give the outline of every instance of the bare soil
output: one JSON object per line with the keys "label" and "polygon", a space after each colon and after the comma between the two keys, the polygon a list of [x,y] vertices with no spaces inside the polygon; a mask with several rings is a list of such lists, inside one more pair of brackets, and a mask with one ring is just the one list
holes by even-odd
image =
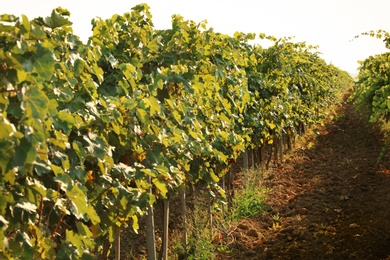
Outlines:
{"label": "bare soil", "polygon": [[288,157],[283,165],[271,169],[262,184],[271,189],[266,203],[272,210],[247,219],[243,219],[237,225],[232,226],[228,236],[223,238],[222,243],[228,244],[228,252],[218,254],[218,259],[335,259],[390,259],[390,156],[382,153],[385,146],[384,139],[377,129],[371,125],[349,103],[345,103],[338,109],[336,118],[329,121],[327,125],[319,129],[319,133],[311,140],[313,147],[308,148],[308,143],[297,148]]}
{"label": "bare soil", "polygon": [[[361,115],[346,101],[338,109],[334,119],[329,119],[326,125],[319,128],[316,134],[306,135],[287,156],[283,165],[275,166],[269,169],[261,185],[270,188],[266,203],[271,210],[242,220],[232,225],[215,244],[225,245],[225,251],[216,253],[217,260],[284,259],[390,259],[390,155],[384,152],[387,145],[380,131],[368,122],[367,117]],[[138,236],[127,231],[122,234],[122,259],[146,259],[145,236],[143,230]],[[180,238],[181,221],[180,216],[180,201],[171,201],[170,250],[174,250],[174,239]],[[156,233],[158,248],[161,244],[161,205],[156,205]]]}

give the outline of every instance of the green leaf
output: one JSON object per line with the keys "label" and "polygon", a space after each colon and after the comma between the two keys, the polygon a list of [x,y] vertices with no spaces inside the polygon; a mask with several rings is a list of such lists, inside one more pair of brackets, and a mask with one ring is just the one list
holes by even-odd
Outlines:
{"label": "green leaf", "polygon": [[216,183],[220,182],[219,181],[219,177],[216,175],[215,175],[213,171],[210,171],[209,173],[212,180]]}
{"label": "green leaf", "polygon": [[9,182],[12,185],[16,184],[15,183],[16,175],[14,171],[15,170],[9,170],[8,172],[4,174],[3,178],[5,182]]}
{"label": "green leaf", "polygon": [[75,207],[76,208],[71,208],[72,213],[78,218],[82,218],[83,214],[88,214],[88,207],[86,194],[83,191],[78,185],[76,185],[71,187],[71,189],[66,191],[66,193],[69,198],[73,203]]}
{"label": "green leaf", "polygon": [[4,50],[2,49],[0,49],[0,59],[6,64],[8,68],[13,68],[17,70],[23,70],[23,66],[20,64],[19,60],[15,57],[9,52],[4,52]]}
{"label": "green leaf", "polygon": [[68,188],[73,182],[71,178],[66,174],[60,172],[63,171],[62,168],[58,167],[59,166],[53,167],[53,163],[51,166],[51,167],[55,173],[56,169],[58,171],[56,176],[53,179],[54,181],[59,183],[62,191],[69,191]]}
{"label": "green leaf", "polygon": [[7,227],[9,223],[9,221],[7,221],[1,214],[0,216],[0,224],[1,222],[0,226],[0,230],[1,229],[5,230]]}
{"label": "green leaf", "polygon": [[[0,140],[0,148],[1,146],[0,153],[0,173],[4,173],[3,174],[9,171],[12,167],[12,163],[15,151],[13,145],[8,141],[4,140]],[[4,129],[0,129],[0,131],[2,130]]]}
{"label": "green leaf", "polygon": [[54,72],[54,61],[53,54],[51,51],[39,46],[36,55],[33,57],[32,62],[35,69],[42,78],[46,80],[50,80]]}
{"label": "green leaf", "polygon": [[10,14],[1,14],[0,17],[0,21],[4,21],[12,23],[12,22],[16,22],[18,19],[19,18],[14,15]]}
{"label": "green leaf", "polygon": [[7,210],[9,210],[7,205],[10,203],[14,204],[14,199],[13,195],[7,192],[1,192],[0,195],[0,215],[5,215]]}
{"label": "green leaf", "polygon": [[[24,70],[18,70],[17,73],[17,83],[20,83],[26,80],[28,75],[27,74]],[[23,65],[24,67],[24,64]]]}
{"label": "green leaf", "polygon": [[30,37],[35,39],[38,40],[42,40],[46,38],[46,34],[44,30],[41,29],[41,27],[35,26],[30,32]]}
{"label": "green leaf", "polygon": [[89,153],[90,153],[99,158],[103,159],[107,152],[106,147],[107,149],[107,144],[105,140],[102,138],[90,132],[88,135],[89,136],[84,136],[84,140],[88,142],[89,146],[86,147]]}
{"label": "green leaf", "polygon": [[13,25],[3,24],[5,23],[0,23],[0,31],[3,32],[10,32],[14,30],[14,26]]}
{"label": "green leaf", "polygon": [[115,134],[120,135],[121,131],[121,130],[120,126],[115,122],[117,121],[111,121],[112,130],[113,130]]}
{"label": "green leaf", "polygon": [[182,120],[181,116],[177,110],[173,110],[172,113],[172,114],[174,118],[180,126],[182,124]]}
{"label": "green leaf", "polygon": [[154,177],[156,177],[156,173],[153,171],[149,169],[142,169],[140,170],[149,176]]}
{"label": "green leaf", "polygon": [[82,237],[77,234],[75,234],[72,230],[68,230],[68,228],[65,233],[66,237],[66,241],[70,243],[75,247],[76,247],[79,258],[83,253],[83,237]]}
{"label": "green leaf", "polygon": [[98,66],[98,65],[94,63],[92,66],[92,69],[97,78],[100,84],[101,82],[102,84],[104,77],[104,73],[103,69]]}
{"label": "green leaf", "polygon": [[[71,25],[72,23],[66,18],[61,14],[67,14],[70,12],[61,12],[65,9],[59,9],[57,10],[53,10],[50,17],[46,17],[45,19],[45,23],[49,28],[53,29],[64,26],[65,25]],[[58,12],[59,10],[60,12],[60,13]]]}
{"label": "green leaf", "polygon": [[69,146],[68,140],[68,136],[64,134],[60,131],[54,131],[55,138],[49,138],[49,142],[53,145],[64,150]]}
{"label": "green leaf", "polygon": [[80,59],[76,59],[76,61],[74,63],[74,72],[77,77],[79,77],[83,71],[86,66],[85,61],[84,61]]}
{"label": "green leaf", "polygon": [[24,116],[29,119],[39,119],[43,120],[44,119],[47,112],[47,105],[49,102],[49,100],[45,94],[45,93],[40,90],[36,88],[28,88],[25,95],[24,94],[22,104],[21,108],[24,110]]}
{"label": "green leaf", "polygon": [[152,116],[156,114],[156,112],[159,113],[161,112],[161,108],[159,102],[155,97],[151,96],[150,98],[149,96],[150,110],[150,116]]}
{"label": "green leaf", "polygon": [[137,109],[137,114],[141,121],[141,122],[146,124],[150,123],[149,115],[148,114],[144,109],[138,108]]}
{"label": "green leaf", "polygon": [[68,112],[60,111],[56,116],[52,118],[52,120],[56,129],[62,129],[65,134],[68,135],[69,135],[72,129],[72,128],[75,124],[75,120],[73,116]]}
{"label": "green leaf", "polygon": [[31,28],[30,23],[27,17],[28,16],[22,15],[22,26],[21,24],[22,33],[27,33],[29,32]]}
{"label": "green leaf", "polygon": [[137,107],[138,103],[137,105],[137,101],[131,98],[123,99],[122,97],[121,101],[123,102],[123,106],[129,110],[132,110]]}
{"label": "green leaf", "polygon": [[80,222],[77,222],[76,224],[77,230],[79,235],[86,237],[90,237],[89,238],[93,236],[92,232],[90,230],[87,226]]}
{"label": "green leaf", "polygon": [[[9,101],[5,94],[0,94],[0,111],[4,111],[8,105],[9,103]],[[2,136],[0,133],[0,137]],[[0,128],[1,130],[1,126]]]}
{"label": "green leaf", "polygon": [[36,158],[36,148],[26,139],[28,138],[22,138],[19,145],[16,147],[15,152],[14,162],[15,166],[25,166],[26,164],[30,164],[34,162]]}
{"label": "green leaf", "polygon": [[160,173],[163,174],[168,173],[169,169],[163,165],[158,165],[154,168]]}
{"label": "green leaf", "polygon": [[41,182],[35,179],[33,180],[28,180],[29,188],[30,188],[41,195],[43,199],[45,196],[46,198],[46,194],[47,188]]}
{"label": "green leaf", "polygon": [[70,14],[69,10],[65,9],[61,7],[58,7],[54,10],[63,16],[70,16]]}
{"label": "green leaf", "polygon": [[276,125],[272,123],[268,123],[269,128],[272,130],[276,128]]}
{"label": "green leaf", "polygon": [[54,164],[50,164],[50,167],[53,172],[55,176],[62,174],[64,174],[64,170],[60,167]]}
{"label": "green leaf", "polygon": [[132,218],[132,227],[135,232],[138,233],[137,230],[138,232],[139,228],[138,217],[135,215],[133,215]]}
{"label": "green leaf", "polygon": [[157,178],[153,178],[152,182],[161,193],[161,195],[165,198],[168,192],[168,190],[165,182],[162,181]]}
{"label": "green leaf", "polygon": [[228,161],[228,157],[224,154],[216,149],[213,149],[213,151],[215,155],[218,160],[219,161],[223,163]]}
{"label": "green leaf", "polygon": [[136,68],[131,64],[120,64],[120,68],[128,82],[129,82],[132,89],[134,89],[138,86],[136,85],[137,73]]}
{"label": "green leaf", "polygon": [[93,225],[97,225],[101,221],[99,216],[95,210],[94,207],[90,206],[89,205],[87,212],[87,214],[89,218]]}

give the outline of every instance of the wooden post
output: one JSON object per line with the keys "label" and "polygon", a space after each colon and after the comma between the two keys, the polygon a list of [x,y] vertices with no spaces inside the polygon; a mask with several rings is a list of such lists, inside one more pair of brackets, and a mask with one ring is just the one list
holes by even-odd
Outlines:
{"label": "wooden post", "polygon": [[209,219],[210,233],[210,240],[214,239],[213,238],[213,221],[212,208],[212,204],[213,200],[211,196],[210,195],[209,207],[208,211],[209,215]]}
{"label": "wooden post", "polygon": [[279,156],[278,154],[279,152],[279,146],[278,148],[279,144],[278,140],[275,136],[274,139],[272,140],[274,140],[273,144],[275,149],[274,154],[274,165],[277,165]]}
{"label": "wooden post", "polygon": [[[224,191],[226,195],[226,199],[228,200],[228,195],[227,193],[225,181],[226,181],[226,177],[225,177],[227,173],[222,176],[222,181],[221,179],[222,183],[222,188]],[[225,211],[225,206],[226,205],[222,204],[222,214],[224,214],[226,210]]]}
{"label": "wooden post", "polygon": [[269,169],[269,165],[272,159],[272,155],[273,145],[269,145],[269,151],[268,158],[266,163],[266,167],[267,171]]}
{"label": "wooden post", "polygon": [[[155,235],[154,218],[153,205],[149,205],[147,212],[146,221],[146,238],[147,250],[148,260],[156,260],[156,254]],[[149,176],[148,180],[150,184],[151,182],[151,177]],[[152,188],[150,188],[150,192],[152,192]]]}
{"label": "wooden post", "polygon": [[230,168],[227,174],[227,194],[228,208],[230,208],[232,204],[232,199],[234,191],[234,187],[232,177],[233,179],[233,167],[230,167]]}
{"label": "wooden post", "polygon": [[281,164],[283,164],[284,158],[283,139],[283,134],[281,133],[279,140],[279,148],[280,160]]}
{"label": "wooden post", "polygon": [[251,164],[250,167],[253,168],[255,168],[255,155],[254,155],[255,153],[255,149],[254,148],[250,150],[251,155],[250,153]]}
{"label": "wooden post", "polygon": [[244,185],[247,185],[248,179],[248,169],[249,171],[248,162],[248,151],[246,148],[245,151],[243,154],[243,161],[244,177]]}
{"label": "wooden post", "polygon": [[115,260],[120,260],[120,227],[116,225],[115,228],[115,239],[114,243],[115,249]]}
{"label": "wooden post", "polygon": [[184,183],[181,189],[181,194],[182,208],[183,226],[183,247],[185,252],[187,252],[188,237],[187,230],[187,222],[186,203],[186,187]]}
{"label": "wooden post", "polygon": [[164,211],[163,222],[164,220],[163,227],[163,232],[162,251],[162,259],[164,260],[168,260],[168,251],[169,233],[169,201],[168,199],[164,199],[163,201],[164,205]]}

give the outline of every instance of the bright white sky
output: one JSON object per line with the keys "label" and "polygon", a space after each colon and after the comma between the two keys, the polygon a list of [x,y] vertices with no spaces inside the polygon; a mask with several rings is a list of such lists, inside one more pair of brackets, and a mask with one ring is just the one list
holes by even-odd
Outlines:
{"label": "bright white sky", "polygon": [[40,16],[49,16],[53,8],[60,6],[69,10],[73,24],[74,33],[79,36],[85,41],[91,34],[91,20],[95,17],[108,18],[115,14],[122,14],[130,11],[132,7],[140,3],[146,3],[150,6],[154,25],[156,29],[165,29],[171,27],[171,15],[180,14],[186,19],[200,22],[207,19],[209,27],[213,27],[215,31],[231,35],[236,31],[262,33],[279,37],[294,36],[296,41],[304,41],[312,45],[319,45],[322,56],[327,62],[351,73],[356,73],[358,66],[357,60],[363,60],[369,56],[387,51],[382,41],[377,39],[365,36],[351,41],[355,36],[365,31],[383,29],[390,32],[390,1],[386,0],[224,0],[142,0],[112,0],[108,1],[70,0],[0,0],[0,13],[5,13],[18,15],[25,14],[31,19]]}

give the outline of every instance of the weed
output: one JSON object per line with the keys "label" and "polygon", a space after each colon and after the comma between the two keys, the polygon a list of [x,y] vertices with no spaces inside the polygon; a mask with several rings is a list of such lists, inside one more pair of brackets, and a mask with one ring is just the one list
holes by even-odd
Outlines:
{"label": "weed", "polygon": [[281,219],[282,221],[282,216],[281,218],[278,212],[277,214],[272,216],[273,221],[276,223],[280,223]]}
{"label": "weed", "polygon": [[273,223],[272,227],[268,228],[271,230],[275,230],[282,229],[282,225],[281,227],[280,223],[276,222],[277,223]]}
{"label": "weed", "polygon": [[327,227],[328,226],[322,223],[320,225],[322,230],[324,230],[325,231]]}
{"label": "weed", "polygon": [[[197,198],[194,202],[192,210],[188,215],[187,219],[188,221],[187,226],[188,240],[185,248],[181,242],[180,234],[175,234],[176,240],[170,250],[170,259],[186,259],[190,260],[194,259],[215,259],[215,252],[230,253],[229,242],[230,235],[227,231],[231,228],[231,223],[243,218],[246,218],[269,210],[269,206],[265,205],[266,197],[269,190],[262,188],[260,184],[263,177],[262,172],[251,170],[245,175],[246,179],[241,189],[236,191],[236,194],[229,209],[224,208],[218,211],[218,207],[212,206],[212,230],[210,227],[209,216],[209,210],[210,200],[205,196],[198,194]],[[281,228],[280,224],[276,223],[274,228]]]}
{"label": "weed", "polygon": [[240,218],[244,218],[252,216],[262,212],[269,208],[264,204],[266,199],[263,192],[257,188],[249,188],[237,194],[233,201],[232,216],[235,220]]}
{"label": "weed", "polygon": [[188,208],[187,223],[186,227],[188,236],[186,245],[184,247],[181,231],[178,231],[171,235],[174,237],[172,243],[169,254],[170,255],[169,259],[184,259],[188,260],[203,259],[208,259],[212,260],[215,259],[216,246],[213,242],[212,238],[214,234],[211,233],[209,219],[208,206],[210,202],[206,194],[202,195],[198,194],[197,199],[193,201],[192,209]]}
{"label": "weed", "polygon": [[211,259],[209,260],[215,259],[215,253],[214,255],[215,248],[210,239],[210,233],[208,229],[204,229],[204,232],[197,237],[193,237],[189,239],[189,243],[188,260],[203,259]]}
{"label": "weed", "polygon": [[269,206],[265,205],[266,197],[268,190],[263,188],[259,185],[263,175],[258,172],[252,170],[247,173],[248,178],[242,190],[238,191],[233,201],[231,211],[231,222],[240,218],[246,218],[260,213],[269,210]]}

